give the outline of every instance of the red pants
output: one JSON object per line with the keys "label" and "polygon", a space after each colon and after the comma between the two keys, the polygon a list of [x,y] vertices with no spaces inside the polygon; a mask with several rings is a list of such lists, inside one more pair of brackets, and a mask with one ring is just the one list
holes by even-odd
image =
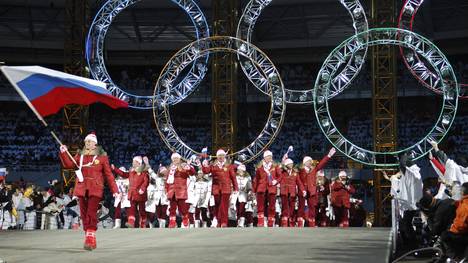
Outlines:
{"label": "red pants", "polygon": [[244,202],[240,203],[242,202],[237,202],[237,218],[240,219],[238,218],[243,217],[245,218],[246,216],[245,207],[246,203]]}
{"label": "red pants", "polygon": [[283,195],[281,196],[282,212],[282,217],[292,217],[294,216],[295,204],[295,197],[294,197],[290,195]]}
{"label": "red pants", "polygon": [[[114,215],[114,219],[121,219],[121,203],[119,203],[117,207],[115,207]],[[126,212],[127,214],[128,212],[128,211],[125,207],[124,209]]]}
{"label": "red pants", "polygon": [[219,195],[214,195],[215,203],[215,207],[217,207],[217,217],[219,226],[223,227],[227,227],[228,223],[228,216],[229,202],[230,194],[221,194]]}
{"label": "red pants", "polygon": [[304,213],[305,207],[305,197],[304,197],[300,194],[298,197],[298,209],[297,216],[300,217],[304,218],[305,216],[305,211]]}
{"label": "red pants", "polygon": [[167,205],[157,205],[156,208],[156,215],[158,219],[166,219],[167,215]]}
{"label": "red pants", "polygon": [[88,230],[92,230],[96,231],[97,229],[97,222],[98,224],[97,214],[99,203],[101,199],[97,197],[93,196],[89,196],[91,197],[85,196],[87,197],[79,197],[80,212],[83,223],[83,228],[86,232]]}
{"label": "red pants", "polygon": [[333,210],[335,215],[335,221],[339,227],[348,227],[349,225],[349,209],[350,208],[333,206]]}
{"label": "red pants", "polygon": [[309,197],[307,198],[308,208],[308,220],[312,220],[312,218],[315,222],[316,212],[316,207],[315,198]]}
{"label": "red pants", "polygon": [[140,228],[144,228],[146,227],[146,223],[147,217],[145,209],[145,201],[131,201],[131,206],[129,210],[128,221],[128,223],[134,225],[135,221],[136,211],[138,209],[139,218],[139,222]]}
{"label": "red pants", "polygon": [[[257,193],[257,214],[261,214],[261,215],[265,214],[268,217],[275,217],[276,212],[275,210],[276,198],[276,194],[270,194],[266,192],[264,193]],[[263,213],[265,212],[265,196],[268,196],[268,212],[267,214]]]}
{"label": "red pants", "polygon": [[180,215],[184,218],[188,218],[188,210],[186,202],[185,204],[186,199],[176,199],[174,195],[170,200],[170,206],[169,211],[170,217],[175,217],[176,215],[176,210],[178,207]]}

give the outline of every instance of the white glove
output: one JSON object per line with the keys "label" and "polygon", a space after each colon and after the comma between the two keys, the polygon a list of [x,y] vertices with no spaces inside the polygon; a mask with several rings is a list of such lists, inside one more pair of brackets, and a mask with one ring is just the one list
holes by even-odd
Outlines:
{"label": "white glove", "polygon": [[202,163],[202,164],[204,167],[208,167],[209,165],[209,164],[208,160],[204,160]]}
{"label": "white glove", "polygon": [[307,193],[306,191],[303,191],[303,197],[306,197]]}
{"label": "white glove", "polygon": [[147,166],[149,166],[149,160],[147,156],[144,156],[143,159],[144,164]]}
{"label": "white glove", "polygon": [[335,148],[331,148],[328,154],[329,159],[330,157],[331,159],[332,155],[333,157],[336,152],[336,149]]}
{"label": "white glove", "polygon": [[63,153],[67,151],[68,149],[66,145],[61,145],[60,148],[60,152]]}
{"label": "white glove", "polygon": [[272,185],[276,185],[277,184],[277,180],[273,180],[272,183]]}
{"label": "white glove", "polygon": [[138,192],[140,195],[144,194],[144,192],[141,188]]}

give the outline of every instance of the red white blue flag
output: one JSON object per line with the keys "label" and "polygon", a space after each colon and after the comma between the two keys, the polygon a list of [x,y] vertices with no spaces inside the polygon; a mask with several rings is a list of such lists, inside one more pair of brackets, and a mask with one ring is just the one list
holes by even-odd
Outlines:
{"label": "red white blue flag", "polygon": [[3,66],[0,69],[25,101],[35,112],[43,117],[57,113],[62,107],[68,104],[88,105],[93,103],[100,102],[105,104],[114,109],[128,107],[128,103],[113,96],[106,88],[106,84],[102,82],[57,71],[38,66]]}

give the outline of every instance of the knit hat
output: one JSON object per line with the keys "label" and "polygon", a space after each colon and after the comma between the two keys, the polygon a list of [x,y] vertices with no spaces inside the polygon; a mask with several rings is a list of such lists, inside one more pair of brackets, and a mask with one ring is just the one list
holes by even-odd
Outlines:
{"label": "knit hat", "polygon": [[310,161],[314,161],[313,160],[310,156],[305,156],[303,159],[303,164],[304,164]]}
{"label": "knit hat", "polygon": [[283,163],[285,166],[290,165],[288,164],[293,164],[293,160],[288,158],[289,159],[284,160]]}
{"label": "knit hat", "polygon": [[96,143],[97,144],[98,142],[97,137],[94,132],[92,132],[86,136],[84,140],[85,141],[92,141]]}
{"label": "knit hat", "polygon": [[177,153],[173,153],[171,156],[171,160],[173,160],[177,158],[179,158],[180,160],[181,156],[181,155]]}
{"label": "knit hat", "polygon": [[219,149],[216,153],[216,156],[225,156],[226,154],[226,153],[223,149]]}
{"label": "knit hat", "polygon": [[135,161],[139,163],[141,165],[143,161],[141,156],[135,156],[133,159],[133,161]]}
{"label": "knit hat", "polygon": [[338,175],[340,177],[347,177],[347,173],[344,171],[340,171]]}
{"label": "knit hat", "polygon": [[245,165],[241,164],[237,167],[237,170],[244,171],[246,171],[246,169]]}
{"label": "knit hat", "polygon": [[273,153],[270,151],[268,150],[263,153],[263,158],[266,158],[268,156],[273,156]]}

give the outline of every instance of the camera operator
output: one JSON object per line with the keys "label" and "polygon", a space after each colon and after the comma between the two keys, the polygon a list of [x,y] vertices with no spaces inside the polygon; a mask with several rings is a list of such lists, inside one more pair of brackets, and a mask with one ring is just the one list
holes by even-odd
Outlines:
{"label": "camera operator", "polygon": [[449,229],[455,217],[455,213],[456,209],[455,204],[455,200],[451,199],[446,199],[442,200],[434,198],[430,193],[424,193],[423,197],[419,201],[417,205],[420,210],[426,216],[427,220],[428,227],[432,236],[440,236],[442,232],[443,232]]}
{"label": "camera operator", "polygon": [[355,193],[355,189],[350,183],[349,179],[345,171],[340,171],[338,176],[335,181],[331,185],[331,202],[335,216],[335,220],[336,224],[340,227],[349,227],[349,210],[351,206],[350,199],[351,195]]}

